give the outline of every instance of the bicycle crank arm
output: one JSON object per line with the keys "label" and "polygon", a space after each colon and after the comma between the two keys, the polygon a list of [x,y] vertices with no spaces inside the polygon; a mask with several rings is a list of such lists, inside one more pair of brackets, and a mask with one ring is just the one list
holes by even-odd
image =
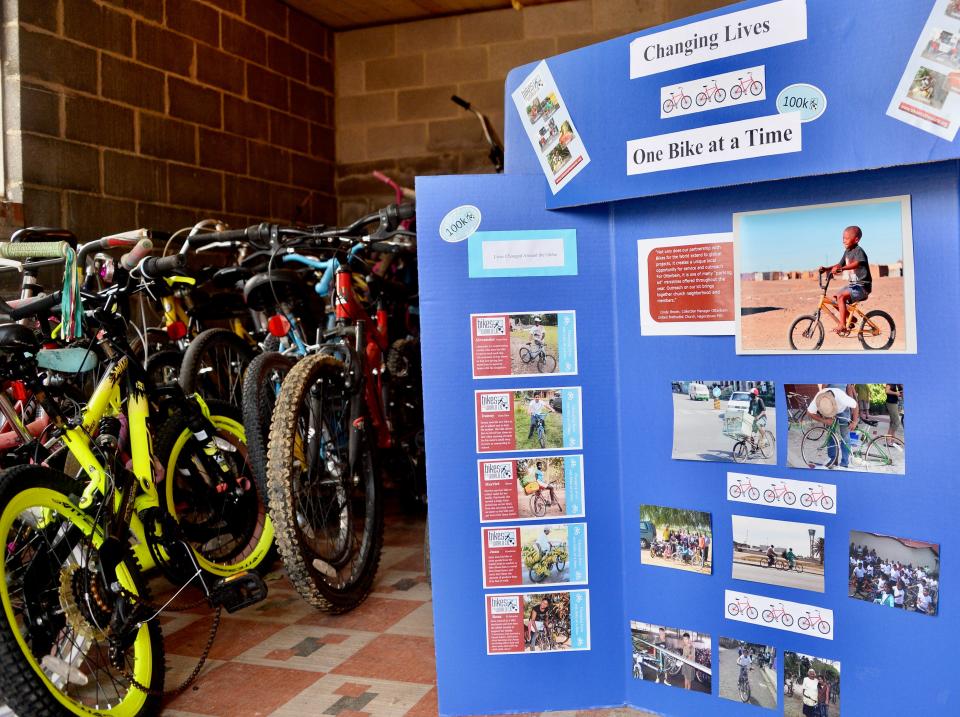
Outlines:
{"label": "bicycle crank arm", "polygon": [[229,613],[233,613],[262,601],[267,597],[268,589],[266,584],[260,575],[254,572],[243,572],[225,578],[213,586],[208,598],[212,607],[223,606]]}

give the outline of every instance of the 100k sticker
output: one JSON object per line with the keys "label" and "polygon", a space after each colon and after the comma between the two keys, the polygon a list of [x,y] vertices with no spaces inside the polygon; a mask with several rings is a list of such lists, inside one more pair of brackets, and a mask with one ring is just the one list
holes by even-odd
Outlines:
{"label": "100k sticker", "polygon": [[462,205],[452,210],[446,214],[440,224],[439,231],[440,237],[446,242],[460,242],[472,235],[479,227],[481,219],[481,211],[474,205]]}
{"label": "100k sticker", "polygon": [[780,92],[777,98],[777,109],[779,113],[800,112],[801,122],[805,123],[818,119],[825,111],[827,104],[827,100],[824,92],[815,86],[803,83],[797,83],[789,86]]}

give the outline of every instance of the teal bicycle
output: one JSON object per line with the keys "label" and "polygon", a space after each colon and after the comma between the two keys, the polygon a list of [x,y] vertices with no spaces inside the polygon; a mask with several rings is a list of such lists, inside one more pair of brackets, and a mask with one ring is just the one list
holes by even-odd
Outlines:
{"label": "teal bicycle", "polygon": [[818,424],[805,431],[800,444],[801,457],[805,465],[811,468],[836,468],[844,451],[856,461],[856,467],[864,470],[903,473],[905,464],[905,445],[903,440],[895,436],[880,434],[871,437],[858,425],[856,430],[862,437],[858,445],[854,445],[842,435],[839,422],[835,420],[829,427]]}

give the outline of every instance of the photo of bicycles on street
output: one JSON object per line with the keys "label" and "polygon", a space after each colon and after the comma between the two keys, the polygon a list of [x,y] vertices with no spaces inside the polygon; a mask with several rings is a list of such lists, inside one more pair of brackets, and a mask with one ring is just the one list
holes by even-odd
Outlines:
{"label": "photo of bicycles on street", "polygon": [[572,593],[566,592],[556,593],[535,593],[523,595],[523,612],[525,651],[530,652],[561,651],[570,649],[570,639],[572,631],[570,597]]}
{"label": "photo of bicycles on street", "polygon": [[678,628],[672,628],[644,622],[631,621],[632,659],[633,678],[708,694],[712,694],[711,638],[709,634]]}
{"label": "photo of bicycles on street", "polygon": [[738,353],[843,352],[884,351],[899,353],[916,353],[916,336],[911,207],[910,196],[903,196],[734,214],[736,336]]}
{"label": "photo of bicycles on street", "polygon": [[849,597],[883,606],[933,616],[938,613],[940,567],[939,544],[868,532],[851,531],[849,551]]}
{"label": "photo of bicycles on street", "polygon": [[820,525],[733,515],[732,520],[733,549],[732,568],[732,578],[818,592],[824,592],[825,528]]}
{"label": "photo of bicycles on street", "polygon": [[906,451],[904,437],[904,388],[901,383],[877,384],[785,384],[788,417],[787,466],[798,468],[841,470],[900,475],[905,473]]}
{"label": "photo of bicycles on street", "polygon": [[562,411],[563,411],[561,390],[547,389],[545,390],[524,390],[514,392],[514,417],[516,449],[535,448],[564,448]]}
{"label": "photo of bicycles on street", "polygon": [[791,651],[785,651],[783,657],[784,671],[783,680],[784,702],[784,717],[841,717],[840,679],[841,669],[840,662]]}
{"label": "photo of bicycles on street", "polygon": [[711,513],[652,505],[640,505],[640,532],[641,564],[708,574],[712,572],[713,538]]}
{"label": "photo of bicycles on street", "polygon": [[770,381],[722,381],[690,380],[672,382],[673,418],[673,441],[672,458],[680,460],[711,461],[775,465],[777,460],[776,441],[776,387]]}
{"label": "photo of bicycles on street", "polygon": [[746,642],[721,636],[718,640],[719,652],[719,697],[774,710],[778,703],[778,653],[776,647]]}

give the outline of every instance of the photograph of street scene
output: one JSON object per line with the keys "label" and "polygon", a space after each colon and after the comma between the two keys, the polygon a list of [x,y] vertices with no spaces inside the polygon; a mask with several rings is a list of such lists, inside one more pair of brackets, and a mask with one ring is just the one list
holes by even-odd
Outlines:
{"label": "photograph of street scene", "polygon": [[824,563],[825,547],[824,526],[811,524],[734,515],[732,519],[733,531],[733,557],[732,578],[819,592],[824,592]]}
{"label": "photograph of street scene", "polygon": [[510,341],[511,375],[521,375],[556,372],[558,363],[558,313],[542,313],[540,314],[513,314],[509,315],[510,327]]}
{"label": "photograph of street scene", "polygon": [[841,717],[840,681],[841,662],[812,656],[797,652],[785,651],[783,656],[784,670],[784,717]]}
{"label": "photograph of street scene", "polygon": [[786,353],[797,351],[857,352],[879,350],[899,352],[915,351],[911,212],[909,196],[734,214],[738,309],[737,350],[743,353]]}
{"label": "photograph of street scene", "polygon": [[775,465],[777,460],[776,445],[776,390],[772,381],[724,381],[690,380],[672,382],[674,423],[672,458],[680,460],[713,461]]}
{"label": "photograph of street scene", "polygon": [[524,566],[523,575],[523,585],[565,583],[570,581],[570,564],[568,550],[567,525],[557,524],[556,525],[526,526],[520,528],[520,541]]}
{"label": "photograph of street scene", "polygon": [[633,674],[634,678],[708,694],[712,694],[711,638],[708,634],[677,628],[671,628],[644,622],[631,621]]}
{"label": "photograph of street scene", "polygon": [[640,505],[640,516],[641,564],[671,568],[708,574],[712,572],[712,540],[711,513],[651,505]]}
{"label": "photograph of street scene", "polygon": [[905,473],[904,410],[904,388],[902,384],[785,384],[788,418],[787,465],[798,468],[843,470],[901,475]]}
{"label": "photograph of street scene", "polygon": [[720,637],[718,641],[719,651],[719,696],[731,700],[766,708],[775,709],[778,703],[777,690],[778,670],[777,651],[775,647],[741,641],[730,638]]}
{"label": "photograph of street scene", "polygon": [[563,448],[562,391],[554,389],[515,391],[514,396],[514,417],[516,449],[533,448]]}
{"label": "photograph of street scene", "polygon": [[540,518],[555,513],[564,515],[566,502],[565,463],[564,457],[543,457],[517,460],[518,513],[520,518]]}
{"label": "photograph of street scene", "polygon": [[856,599],[902,610],[933,616],[937,614],[939,601],[939,581],[940,573],[939,544],[861,531],[850,531],[849,579],[849,597]]}
{"label": "photograph of street scene", "polygon": [[558,592],[556,593],[530,593],[522,595],[525,644],[525,651],[532,652],[557,651],[570,649],[570,639],[572,632],[571,621],[570,598],[571,592]]}

